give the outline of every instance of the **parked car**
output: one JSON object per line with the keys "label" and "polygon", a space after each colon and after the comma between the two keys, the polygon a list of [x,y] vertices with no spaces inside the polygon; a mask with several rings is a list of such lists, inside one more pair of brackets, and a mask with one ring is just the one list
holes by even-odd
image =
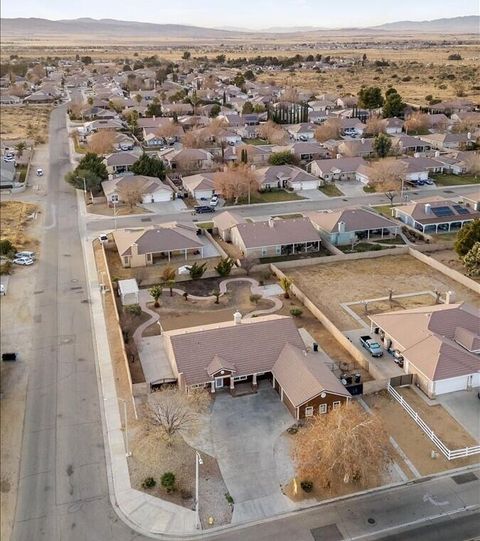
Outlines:
{"label": "parked car", "polygon": [[210,202],[210,206],[214,207],[218,205],[219,200],[218,195],[216,195],[214,194],[211,198]]}
{"label": "parked car", "polygon": [[429,178],[425,180],[425,184],[430,185],[434,185],[434,181],[431,179]]}
{"label": "parked car", "polygon": [[34,260],[30,258],[26,257],[16,257],[13,259],[13,263],[15,264],[27,266],[32,265],[34,262]]}
{"label": "parked car", "polygon": [[102,233],[98,236],[98,240],[103,243],[108,241],[108,235],[104,233]]}
{"label": "parked car", "polygon": [[6,288],[4,284],[0,284],[0,296],[6,295]]}
{"label": "parked car", "polygon": [[419,186],[423,186],[425,185],[425,181],[421,179],[417,179],[419,180],[416,180],[416,185]]}
{"label": "parked car", "polygon": [[36,256],[35,252],[29,251],[20,251],[15,254],[15,259],[18,258],[29,258],[35,261],[36,260]]}
{"label": "parked car", "polygon": [[37,176],[43,176],[43,169],[41,168],[37,168],[36,173]]}
{"label": "parked car", "polygon": [[194,208],[195,212],[195,213],[200,214],[207,213],[211,213],[215,212],[215,208],[211,206],[198,206]]}
{"label": "parked car", "polygon": [[383,356],[383,351],[380,345],[368,335],[360,336],[360,342],[364,348],[368,350],[372,357],[379,357]]}

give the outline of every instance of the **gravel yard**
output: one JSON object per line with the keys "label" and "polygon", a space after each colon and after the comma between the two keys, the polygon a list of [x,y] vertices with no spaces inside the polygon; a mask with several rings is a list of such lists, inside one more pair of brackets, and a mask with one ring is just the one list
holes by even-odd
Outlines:
{"label": "gravel yard", "polygon": [[387,296],[390,288],[395,294],[410,293],[417,291],[437,290],[443,293],[452,289],[456,294],[456,299],[480,306],[480,300],[477,294],[409,255],[403,255],[323,264],[290,270],[286,273],[302,291],[342,330],[351,330],[358,327],[358,323],[342,310],[339,304]]}

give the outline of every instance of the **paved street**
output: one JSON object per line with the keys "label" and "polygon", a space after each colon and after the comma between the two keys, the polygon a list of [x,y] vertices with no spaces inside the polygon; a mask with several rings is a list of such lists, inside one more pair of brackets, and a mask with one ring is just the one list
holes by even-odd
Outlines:
{"label": "paved street", "polygon": [[[28,384],[17,508],[13,539],[23,541],[114,541],[147,539],[129,528],[119,519],[110,505],[90,317],[81,247],[77,224],[77,210],[75,194],[62,178],[70,166],[65,125],[65,107],[59,107],[52,114],[50,128],[50,159],[44,235],[41,247],[42,257],[36,269],[34,322],[36,328],[31,338],[32,360],[28,373]],[[475,478],[459,483],[447,477],[347,500],[300,512],[284,518],[202,537],[230,541],[304,541],[346,539],[367,539],[377,532],[377,539],[389,539],[393,527],[445,513],[457,513],[466,506],[479,506],[479,470]],[[471,539],[475,534],[477,516],[448,519],[434,538],[439,541]],[[296,202],[286,206],[277,205],[241,210],[243,214],[295,212]],[[419,524],[407,534],[409,539],[425,539],[424,524]],[[107,227],[108,220],[89,223],[92,232]],[[343,200],[328,200],[333,208]],[[408,538],[390,537],[395,541]],[[433,521],[430,528],[438,530]]]}

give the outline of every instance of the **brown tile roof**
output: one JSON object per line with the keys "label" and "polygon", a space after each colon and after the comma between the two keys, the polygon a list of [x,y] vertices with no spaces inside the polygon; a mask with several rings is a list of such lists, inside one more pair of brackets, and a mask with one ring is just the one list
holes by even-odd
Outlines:
{"label": "brown tile roof", "polygon": [[331,212],[323,212],[313,211],[306,214],[314,224],[318,226],[323,230],[330,233],[334,232],[338,232],[338,222],[345,222],[345,232],[397,227],[399,225],[393,221],[372,212],[362,209],[345,209]]}
{"label": "brown tile roof", "polygon": [[120,256],[131,255],[131,247],[135,242],[138,247],[138,254],[142,254],[166,252],[180,250],[200,248],[204,245],[198,239],[196,232],[197,228],[186,224],[170,223],[143,229],[130,229],[118,230],[113,232],[114,239]]}
{"label": "brown tile roof", "polygon": [[246,248],[274,246],[308,242],[313,242],[321,240],[319,234],[308,218],[301,218],[288,220],[277,219],[239,224],[236,227],[241,238]]}
{"label": "brown tile roof", "polygon": [[208,370],[216,356],[236,367],[236,376],[247,375],[252,373],[270,371],[286,343],[290,343],[300,348],[304,347],[302,339],[292,319],[285,316],[270,315],[261,317],[242,320],[241,324],[236,324],[232,321],[185,329],[164,332],[165,343],[170,343],[175,359],[178,372],[183,374],[187,385],[203,383],[211,380]]}
{"label": "brown tile roof", "polygon": [[[399,213],[410,216],[419,223],[424,224],[432,224],[464,220],[472,220],[480,217],[480,211],[476,211],[471,207],[467,208],[463,205],[439,196],[428,198],[424,198],[405,205],[396,206],[394,211],[397,217]],[[439,207],[448,207],[450,210],[450,214],[440,216],[436,216],[432,210]],[[426,204],[430,204],[430,211],[426,212]],[[465,213],[458,212],[458,207],[462,207]]]}
{"label": "brown tile roof", "polygon": [[233,212],[229,211],[225,211],[218,214],[213,217],[213,223],[220,231],[224,231],[230,229],[235,225],[243,223],[247,223],[245,219],[239,215]]}
{"label": "brown tile roof", "polygon": [[326,364],[329,358],[321,352],[309,353],[290,344],[286,344],[273,367],[272,372],[293,405],[297,407],[314,398],[323,392],[349,397],[350,394],[330,370]]}
{"label": "brown tile roof", "polygon": [[461,334],[468,331],[477,335],[480,328],[480,311],[471,305],[461,304],[439,305],[386,313],[370,316],[371,321],[380,328],[399,345],[404,357],[428,377],[433,380],[445,379],[468,374],[480,371],[480,358],[456,343],[455,338],[458,327],[464,329]]}

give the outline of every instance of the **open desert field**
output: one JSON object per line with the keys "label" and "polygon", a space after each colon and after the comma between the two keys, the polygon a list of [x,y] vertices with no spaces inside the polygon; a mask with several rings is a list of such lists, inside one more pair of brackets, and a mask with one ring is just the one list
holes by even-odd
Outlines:
{"label": "open desert field", "polygon": [[457,301],[464,301],[480,307],[480,300],[477,294],[414,258],[408,255],[401,255],[323,264],[306,267],[288,271],[288,275],[301,290],[342,330],[351,330],[358,327],[358,323],[341,308],[339,304],[349,302],[388,296],[390,287],[394,290],[394,295],[399,294],[439,290],[442,294],[450,290],[455,291]]}
{"label": "open desert field", "polygon": [[47,105],[24,105],[20,106],[1,106],[1,124],[0,133],[2,140],[18,140],[33,139],[37,143],[41,143],[46,142],[48,131],[48,124],[50,113],[52,107]]}

